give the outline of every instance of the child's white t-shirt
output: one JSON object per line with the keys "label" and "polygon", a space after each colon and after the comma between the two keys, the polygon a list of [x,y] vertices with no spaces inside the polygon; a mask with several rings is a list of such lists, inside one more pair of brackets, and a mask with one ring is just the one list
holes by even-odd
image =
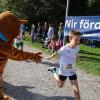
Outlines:
{"label": "child's white t-shirt", "polygon": [[71,76],[75,74],[76,74],[76,70],[75,65],[77,55],[79,51],[79,46],[78,46],[75,48],[70,48],[69,44],[66,45],[62,47],[61,48],[58,52],[60,55],[60,65],[59,74],[65,76]]}

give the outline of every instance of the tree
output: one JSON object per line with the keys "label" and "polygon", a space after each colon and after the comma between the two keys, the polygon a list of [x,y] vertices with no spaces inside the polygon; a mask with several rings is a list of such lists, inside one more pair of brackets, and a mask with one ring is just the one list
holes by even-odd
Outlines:
{"label": "tree", "polygon": [[27,17],[33,20],[55,20],[59,19],[60,20],[64,19],[65,15],[65,13],[66,3],[64,1],[66,0],[3,0],[1,1],[4,6],[5,4],[6,9],[11,11],[16,14],[22,18]]}
{"label": "tree", "polygon": [[[7,10],[9,10],[16,14],[17,15],[21,18],[28,18],[30,22],[34,22],[43,21],[55,21],[53,22],[60,21],[58,22],[63,21],[64,21],[65,17],[66,10],[66,6],[67,0],[0,0],[0,12]],[[94,14],[92,15],[98,14],[100,13],[99,9],[100,1],[98,0],[70,0],[69,7],[69,15],[73,16],[77,16],[82,15],[82,16],[87,15]],[[95,10],[94,8],[95,6]]]}
{"label": "tree", "polygon": [[7,10],[7,7],[6,6],[8,2],[7,0],[0,0],[0,13]]}
{"label": "tree", "polygon": [[89,6],[88,5],[88,0],[70,0],[69,7],[69,15],[74,16],[76,16],[83,15],[81,16],[88,15]]}
{"label": "tree", "polygon": [[100,15],[100,0],[93,0],[95,1],[91,1],[90,10],[90,15]]}

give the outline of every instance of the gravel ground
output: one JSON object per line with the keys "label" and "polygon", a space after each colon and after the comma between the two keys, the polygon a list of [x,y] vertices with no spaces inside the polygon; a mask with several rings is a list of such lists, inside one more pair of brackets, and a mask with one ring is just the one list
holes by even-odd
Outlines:
{"label": "gravel ground", "polygon": [[[21,62],[9,60],[5,69],[3,77],[4,79],[4,90],[7,95],[11,96],[11,100],[74,100],[74,96],[70,84],[69,80],[67,80],[63,88],[61,89],[57,86],[56,82],[53,77],[52,73],[51,73],[47,71],[48,67],[52,66],[53,65],[59,66],[58,61],[59,60],[54,59],[53,60],[46,62],[48,61],[44,60],[39,64],[37,64],[33,62],[27,62],[23,61]],[[100,77],[95,77],[91,75],[84,73],[86,72],[80,71],[78,68],[77,74],[78,72],[78,77],[80,90],[81,94],[81,100],[100,100]],[[38,50],[33,49],[30,47],[25,45],[25,50],[33,52],[38,51]],[[47,55],[43,53],[44,58]]]}

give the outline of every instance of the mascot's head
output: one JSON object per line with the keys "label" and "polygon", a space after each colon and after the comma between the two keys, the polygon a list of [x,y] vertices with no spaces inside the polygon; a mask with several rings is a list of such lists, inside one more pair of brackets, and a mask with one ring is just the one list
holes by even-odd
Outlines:
{"label": "mascot's head", "polygon": [[9,11],[7,11],[5,12],[0,14],[0,40],[1,40],[7,43],[10,41],[11,41],[15,38],[16,38],[18,34],[19,36],[20,30],[20,24],[24,24],[29,22],[26,20],[21,20],[15,15]]}

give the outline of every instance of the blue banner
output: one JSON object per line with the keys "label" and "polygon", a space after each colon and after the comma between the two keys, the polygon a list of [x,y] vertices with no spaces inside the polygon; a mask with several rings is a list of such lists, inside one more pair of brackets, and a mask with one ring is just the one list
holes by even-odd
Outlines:
{"label": "blue banner", "polygon": [[82,33],[87,33],[88,34],[95,33],[99,33],[100,35],[100,16],[76,16],[72,17],[74,16],[70,16],[66,18],[65,23],[64,35],[66,36],[70,30],[71,31],[73,29],[77,29],[78,30]]}

